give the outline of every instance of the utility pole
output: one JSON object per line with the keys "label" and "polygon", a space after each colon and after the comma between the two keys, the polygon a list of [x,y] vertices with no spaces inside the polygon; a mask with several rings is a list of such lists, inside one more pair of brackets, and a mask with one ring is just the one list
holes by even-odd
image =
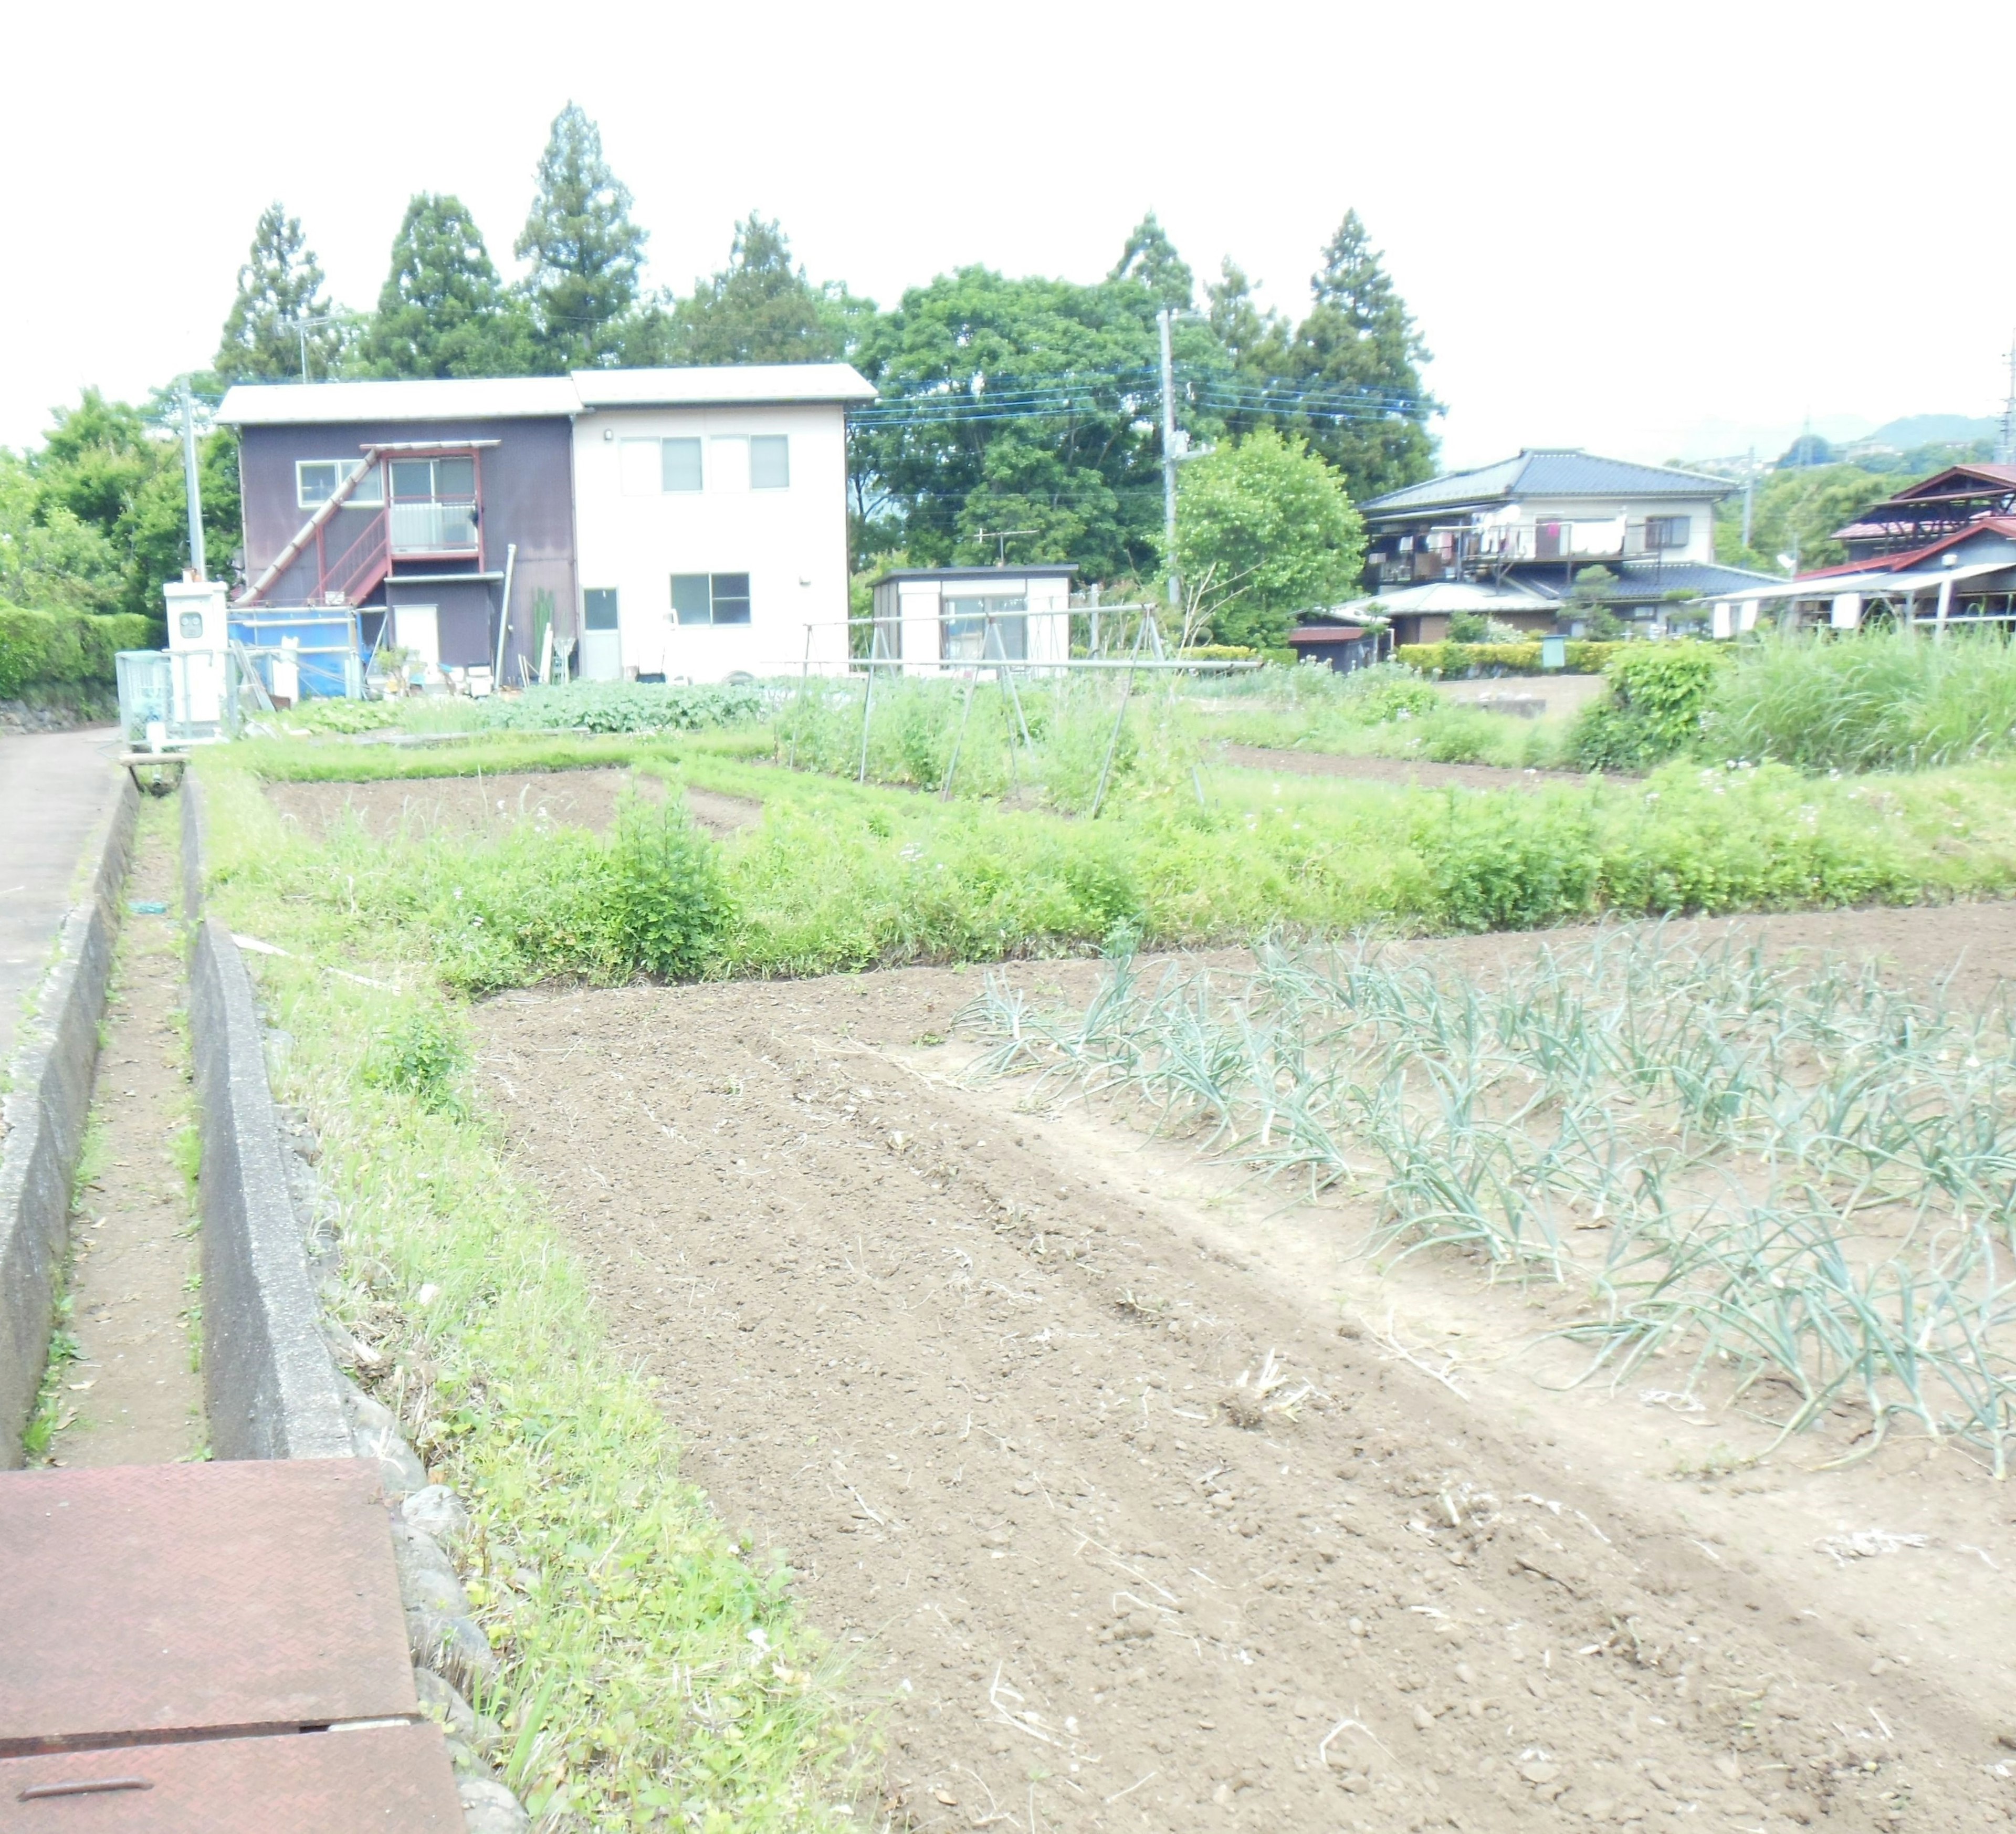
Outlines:
{"label": "utility pole", "polygon": [[1750,549],[1752,539],[1755,468],[1754,443],[1748,450],[1745,467],[1742,527],[1742,546],[1746,553]]}
{"label": "utility pole", "polygon": [[2016,330],[2013,330],[2007,358],[2009,377],[2008,388],[2001,424],[1998,451],[1998,460],[2004,465],[2016,465]]}
{"label": "utility pole", "polygon": [[200,582],[207,578],[192,395],[185,380],[179,388],[190,563],[195,578]]}
{"label": "utility pole", "polygon": [[1167,596],[1172,611],[1180,608],[1180,587],[1175,557],[1177,486],[1176,482],[1175,419],[1172,340],[1173,309],[1165,305],[1157,313],[1160,349]]}

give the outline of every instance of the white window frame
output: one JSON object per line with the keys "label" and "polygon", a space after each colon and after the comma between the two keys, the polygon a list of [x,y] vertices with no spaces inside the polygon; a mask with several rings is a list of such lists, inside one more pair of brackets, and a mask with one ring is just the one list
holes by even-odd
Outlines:
{"label": "white window frame", "polygon": [[[358,458],[344,459],[301,459],[295,461],[297,507],[311,511],[320,507],[358,464]],[[377,462],[349,499],[346,506],[381,507],[383,501],[384,473],[382,462]],[[335,473],[327,495],[311,500],[304,495],[304,473],[308,467],[333,467]]]}

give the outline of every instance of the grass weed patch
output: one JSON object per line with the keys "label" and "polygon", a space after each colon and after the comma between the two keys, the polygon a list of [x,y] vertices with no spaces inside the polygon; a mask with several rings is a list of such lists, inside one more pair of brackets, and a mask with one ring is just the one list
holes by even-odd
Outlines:
{"label": "grass weed patch", "polygon": [[1872,631],[1842,638],[1772,637],[1745,647],[1716,690],[1705,726],[1704,748],[1723,758],[1776,759],[1808,772],[1924,769],[2004,755],[2016,749],[2016,648],[1999,634],[1958,631],[1939,641],[1922,632]]}
{"label": "grass weed patch", "polygon": [[[606,1347],[586,1287],[536,1195],[513,1178],[498,1132],[457,1079],[469,1050],[463,1020],[438,992],[437,935],[425,921],[375,919],[322,886],[304,896],[295,874],[317,849],[286,844],[251,779],[211,766],[212,908],[293,953],[255,960],[264,1008],[294,1041],[276,1074],[276,1095],[308,1114],[322,1140],[321,1176],[340,1209],[344,1286],[335,1309],[371,1357],[364,1374],[435,1470],[470,1500],[476,1524],[468,1562],[469,1594],[504,1663],[494,1710],[506,1724],[509,1778],[549,1827],[798,1831],[848,1827],[844,1807],[864,1777],[873,1742],[842,1705],[837,1665],[796,1614],[787,1568],[747,1557],[679,1472],[677,1441],[643,1379]],[[383,995],[321,971],[352,959],[407,988],[408,1008],[388,1021]]]}

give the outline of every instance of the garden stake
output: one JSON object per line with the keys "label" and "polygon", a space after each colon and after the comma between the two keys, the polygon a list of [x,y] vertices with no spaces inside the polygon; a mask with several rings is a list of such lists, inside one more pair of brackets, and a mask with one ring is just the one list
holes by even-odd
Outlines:
{"label": "garden stake", "polygon": [[801,685],[794,712],[790,752],[787,768],[794,769],[800,731],[802,726],[804,704],[808,680],[809,656],[813,632],[812,625],[808,622],[806,627],[805,647],[801,667]]}
{"label": "garden stake", "polygon": [[949,801],[952,794],[953,781],[971,711],[977,676],[977,668],[968,677],[961,720],[941,787],[941,800]]}
{"label": "garden stake", "polygon": [[873,690],[875,677],[875,658],[871,655],[867,662],[866,677],[858,782],[865,784],[868,757]]}
{"label": "garden stake", "polygon": [[1096,790],[1088,820],[1096,820],[1102,806],[1129,700],[1135,664],[1139,658],[1142,640],[1153,618],[1152,611],[1143,614],[1129,658],[1129,667],[1123,677],[1123,691]]}

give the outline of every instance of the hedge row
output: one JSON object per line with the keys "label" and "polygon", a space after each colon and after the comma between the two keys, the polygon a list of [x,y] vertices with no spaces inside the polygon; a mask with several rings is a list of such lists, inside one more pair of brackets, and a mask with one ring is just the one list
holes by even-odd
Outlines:
{"label": "hedge row", "polygon": [[156,647],[161,640],[161,625],[155,621],[133,614],[106,615],[38,611],[0,604],[0,698],[20,698],[33,690],[110,685],[116,680],[115,655],[118,651]]}
{"label": "hedge row", "polygon": [[[1453,643],[1399,646],[1395,651],[1395,660],[1433,679],[1454,679],[1488,675],[1534,675],[1555,672],[1542,669],[1540,641],[1490,644]],[[1569,639],[1566,643],[1566,673],[1600,674],[1626,645],[1618,643]]]}

